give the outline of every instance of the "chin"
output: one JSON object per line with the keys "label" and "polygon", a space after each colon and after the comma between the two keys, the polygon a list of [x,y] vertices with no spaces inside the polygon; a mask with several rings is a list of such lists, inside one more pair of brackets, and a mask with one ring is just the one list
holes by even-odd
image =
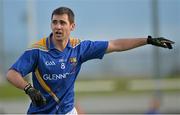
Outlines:
{"label": "chin", "polygon": [[56,41],[62,41],[64,39],[56,39]]}
{"label": "chin", "polygon": [[66,40],[65,38],[61,37],[57,37],[56,39],[57,41],[61,41]]}
{"label": "chin", "polygon": [[63,40],[63,37],[55,37],[56,40]]}

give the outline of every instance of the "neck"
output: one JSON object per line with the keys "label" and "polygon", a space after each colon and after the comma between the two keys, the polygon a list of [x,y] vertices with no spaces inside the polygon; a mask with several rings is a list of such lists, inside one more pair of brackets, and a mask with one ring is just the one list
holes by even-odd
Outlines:
{"label": "neck", "polygon": [[64,40],[57,40],[53,39],[53,42],[57,50],[58,48],[59,51],[63,51],[65,48],[68,42],[68,39]]}

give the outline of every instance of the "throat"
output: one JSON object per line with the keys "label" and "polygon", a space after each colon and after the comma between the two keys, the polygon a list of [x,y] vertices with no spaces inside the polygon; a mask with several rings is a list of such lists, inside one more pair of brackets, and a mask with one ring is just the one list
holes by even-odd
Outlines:
{"label": "throat", "polygon": [[55,46],[57,50],[62,51],[65,49],[68,42],[68,40],[58,40],[54,42]]}

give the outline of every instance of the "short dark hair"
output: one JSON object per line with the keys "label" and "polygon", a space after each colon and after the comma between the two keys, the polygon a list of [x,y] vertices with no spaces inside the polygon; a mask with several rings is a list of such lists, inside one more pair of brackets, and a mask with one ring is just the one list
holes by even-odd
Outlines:
{"label": "short dark hair", "polygon": [[56,9],[52,12],[51,19],[52,21],[53,15],[58,15],[67,14],[68,16],[69,21],[71,24],[74,23],[74,17],[75,17],[73,12],[70,8],[64,7],[60,7]]}

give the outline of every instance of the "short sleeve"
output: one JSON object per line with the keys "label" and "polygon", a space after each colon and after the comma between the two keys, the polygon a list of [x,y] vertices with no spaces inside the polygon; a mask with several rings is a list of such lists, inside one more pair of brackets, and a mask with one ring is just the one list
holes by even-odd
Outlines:
{"label": "short sleeve", "polygon": [[82,41],[81,43],[80,58],[82,62],[84,62],[91,59],[102,59],[105,53],[108,46],[108,41],[90,41],[86,40],[88,41]]}
{"label": "short sleeve", "polygon": [[12,69],[20,73],[23,77],[27,75],[29,73],[33,71],[34,71],[35,68],[37,64],[38,56],[38,50],[36,49],[32,49],[34,50],[28,50],[23,53],[16,62],[12,65],[10,69]]}

